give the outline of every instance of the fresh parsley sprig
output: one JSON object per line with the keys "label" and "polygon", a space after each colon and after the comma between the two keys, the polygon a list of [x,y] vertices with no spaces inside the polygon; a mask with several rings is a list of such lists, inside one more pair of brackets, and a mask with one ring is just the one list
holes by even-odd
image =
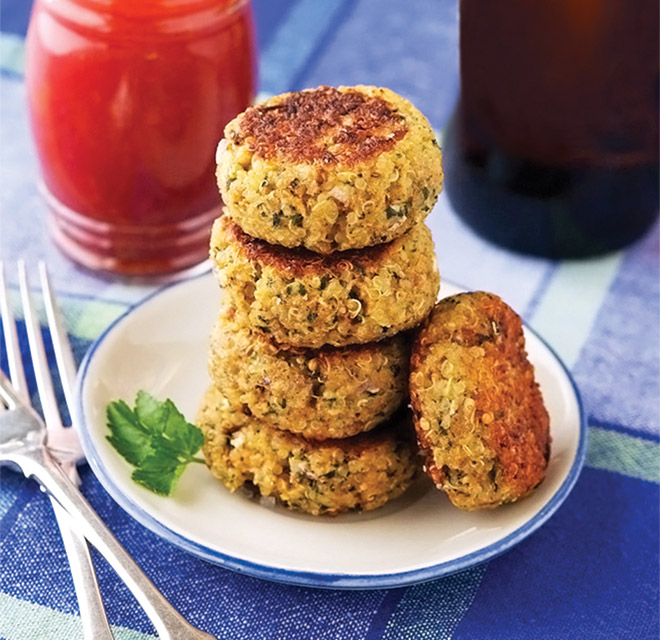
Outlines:
{"label": "fresh parsley sprig", "polygon": [[134,481],[160,495],[169,496],[187,465],[191,462],[204,462],[204,459],[195,455],[204,443],[204,436],[200,429],[187,421],[171,400],[160,401],[141,389],[137,395],[134,409],[122,400],[110,402],[106,409],[107,423],[110,433],[107,438],[114,448],[131,464],[136,467],[131,476]]}

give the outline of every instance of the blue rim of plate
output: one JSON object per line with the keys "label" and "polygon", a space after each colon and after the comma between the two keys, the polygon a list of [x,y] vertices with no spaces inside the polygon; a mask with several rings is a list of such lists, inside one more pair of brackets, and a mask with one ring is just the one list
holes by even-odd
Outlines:
{"label": "blue rim of plate", "polygon": [[97,350],[111,332],[136,310],[173,288],[187,285],[191,282],[210,275],[206,272],[197,276],[169,284],[155,291],[128,309],[105,329],[88,350],[81,364],[76,385],[76,401],[75,410],[80,427],[79,434],[87,460],[96,476],[110,495],[131,517],[166,541],[204,560],[236,572],[271,581],[306,587],[349,590],[380,589],[402,587],[429,581],[452,574],[495,558],[512,548],[539,528],[553,515],[568,496],[576,483],[585,461],[587,440],[587,421],[583,403],[576,384],[566,366],[549,344],[527,324],[523,325],[551,354],[563,371],[573,390],[579,413],[579,438],[574,460],[563,482],[550,499],[535,515],[517,529],[502,539],[471,553],[452,560],[420,568],[396,573],[372,574],[323,573],[302,571],[269,566],[242,559],[211,549],[168,528],[124,494],[105,470],[88,431],[83,408],[83,391],[90,364]]}

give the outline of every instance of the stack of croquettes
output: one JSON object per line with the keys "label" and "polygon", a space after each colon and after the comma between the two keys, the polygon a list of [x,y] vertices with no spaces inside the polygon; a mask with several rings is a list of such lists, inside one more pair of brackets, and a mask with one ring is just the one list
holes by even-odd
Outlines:
{"label": "stack of croquettes", "polygon": [[218,181],[226,212],[213,224],[211,256],[222,291],[222,309],[211,337],[210,370],[212,381],[197,419],[206,437],[205,454],[210,470],[231,490],[244,486],[301,512],[330,514],[379,507],[410,487],[418,467],[416,447],[406,408],[409,359],[408,330],[418,325],[432,310],[440,287],[431,234],[423,222],[442,188],[441,152],[428,120],[406,100],[386,88],[359,86],[316,89],[284,94],[250,108],[228,124],[218,151]]}

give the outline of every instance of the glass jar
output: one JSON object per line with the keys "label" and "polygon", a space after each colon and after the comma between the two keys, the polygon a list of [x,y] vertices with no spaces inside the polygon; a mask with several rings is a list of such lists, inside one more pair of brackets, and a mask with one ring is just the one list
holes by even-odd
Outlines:
{"label": "glass jar", "polygon": [[36,0],[27,36],[26,79],[31,126],[42,173],[42,189],[48,206],[50,227],[57,245],[74,260],[89,268],[125,274],[157,274],[183,269],[201,262],[207,257],[211,223],[220,211],[220,197],[216,186],[214,153],[226,123],[251,103],[256,90],[256,57],[252,10],[250,0]]}

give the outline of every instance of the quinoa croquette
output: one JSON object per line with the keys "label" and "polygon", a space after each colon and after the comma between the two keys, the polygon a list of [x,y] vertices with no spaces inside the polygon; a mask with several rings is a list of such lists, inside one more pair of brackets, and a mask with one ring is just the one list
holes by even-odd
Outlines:
{"label": "quinoa croquette", "polygon": [[410,383],[411,401],[418,441],[426,460],[425,469],[436,485],[444,491],[455,506],[467,510],[493,507],[516,500],[530,493],[544,478],[550,451],[549,419],[532,367],[527,358],[521,320],[514,311],[495,295],[481,292],[454,295],[440,301],[418,334],[412,349]]}
{"label": "quinoa croquette", "polygon": [[218,183],[228,215],[249,235],[286,247],[303,247],[324,254],[389,242],[423,220],[432,208],[442,187],[441,151],[429,122],[412,104],[388,89],[368,86],[334,88],[325,87],[283,94],[248,109],[228,124],[218,150]]}
{"label": "quinoa croquette", "polygon": [[375,509],[403,493],[412,483],[418,467],[414,439],[394,421],[367,433],[340,440],[311,441],[292,433],[272,428],[255,418],[234,410],[217,389],[213,386],[206,394],[196,422],[205,434],[204,453],[209,471],[233,492],[241,486],[253,487],[263,496],[270,496],[290,508],[315,515],[335,515],[346,511]]}
{"label": "quinoa croquette", "polygon": [[299,349],[282,349],[266,336],[237,321],[233,308],[224,311],[214,327],[211,337],[209,371],[214,383],[233,406],[246,406],[250,413],[270,426],[301,434],[309,438],[319,439],[348,437],[371,429],[391,416],[407,398],[409,351],[407,336],[400,335],[384,341],[340,348],[326,347],[319,350]]}
{"label": "quinoa croquette", "polygon": [[235,307],[243,322],[267,334],[278,343],[301,347],[317,348],[326,344],[340,346],[381,340],[418,325],[433,307],[439,288],[439,276],[430,232],[424,224],[416,225],[400,238],[386,244],[359,250],[323,256],[301,249],[286,249],[249,237],[225,215],[214,222],[211,241],[211,255],[218,279],[231,305]]}

